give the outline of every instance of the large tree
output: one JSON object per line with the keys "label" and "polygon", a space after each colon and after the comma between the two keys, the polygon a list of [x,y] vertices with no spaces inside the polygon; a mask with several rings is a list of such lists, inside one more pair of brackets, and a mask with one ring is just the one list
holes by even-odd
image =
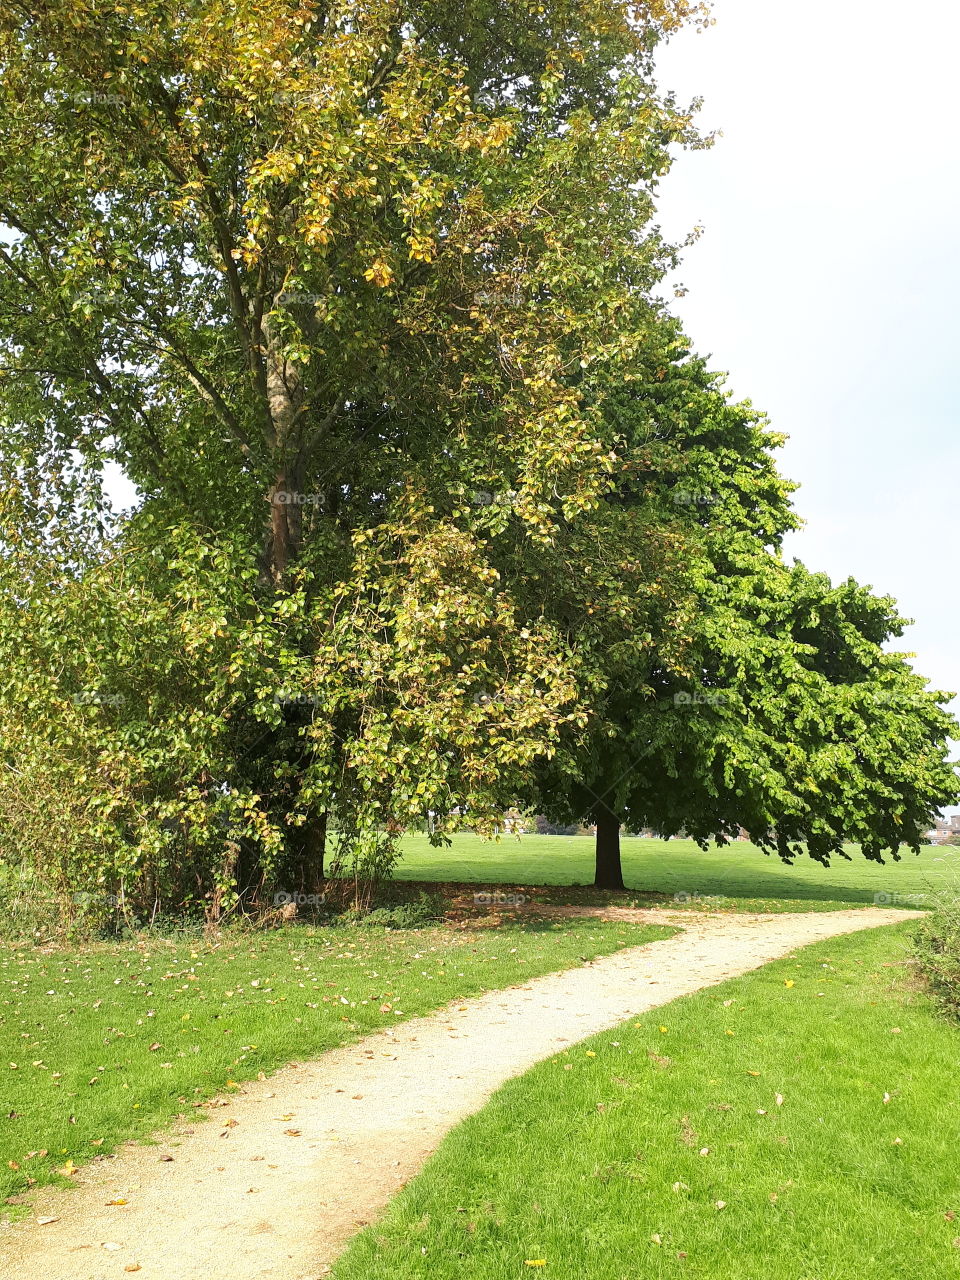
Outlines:
{"label": "large tree", "polygon": [[688,556],[686,580],[692,611],[679,650],[636,644],[627,630],[613,642],[601,620],[594,628],[594,648],[606,655],[588,734],[538,767],[530,801],[561,819],[589,818],[597,828],[595,884],[621,889],[620,824],[674,834],[684,832],[702,845],[730,838],[745,826],[757,844],[788,862],[803,852],[825,864],[852,842],[872,861],[918,845],[940,807],[958,798],[958,778],[947,751],[958,725],[943,705],[951,695],[930,690],[903,655],[888,648],[906,625],[892,602],[849,580],[837,585],[780,556],[781,538],[798,523],[789,503],[790,486],[776,475],[771,449],[780,442],[750,404],[735,404],[702,361],[691,356],[672,322],[663,319],[660,336],[606,407],[623,433],[619,483],[602,501],[616,510],[647,510],[647,520],[665,526],[669,509]]}
{"label": "large tree", "polygon": [[[0,441],[3,517],[0,709],[4,762],[0,815],[7,849],[30,843],[66,883],[118,884],[141,897],[231,899],[246,886],[322,875],[326,813],[361,844],[423,813],[489,815],[519,788],[532,762],[554,751],[561,729],[585,730],[596,656],[576,643],[578,617],[618,614],[655,648],[672,598],[677,539],[632,511],[616,517],[616,559],[611,561],[611,509],[601,501],[620,467],[602,396],[648,338],[650,291],[674,257],[651,223],[653,192],[674,141],[694,141],[688,117],[651,83],[654,45],[692,12],[685,0],[549,0],[536,8],[506,0],[455,12],[440,3],[198,0],[164,3],[13,0],[0,15]],[[542,557],[554,567],[570,560],[592,591],[563,618],[530,608],[520,586]],[[139,510],[122,524],[108,521],[96,482],[105,462],[118,463],[141,491]]]}

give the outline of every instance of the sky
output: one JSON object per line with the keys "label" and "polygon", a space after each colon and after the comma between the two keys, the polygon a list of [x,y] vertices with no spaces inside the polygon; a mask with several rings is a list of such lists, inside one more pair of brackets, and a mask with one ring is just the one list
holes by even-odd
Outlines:
{"label": "sky", "polygon": [[698,351],[727,373],[731,389],[769,413],[773,426],[791,437],[780,454],[780,470],[801,485],[794,502],[807,526],[788,540],[785,552],[837,581],[849,576],[897,599],[902,614],[915,620],[895,648],[918,654],[912,665],[937,688],[960,692],[960,590],[958,586],[960,506],[960,166],[958,162],[960,10],[957,0],[932,0],[916,10],[878,0],[714,0],[712,28],[676,35],[659,56],[659,81],[684,103],[701,96],[700,128],[721,133],[711,150],[681,153],[660,192],[660,223],[672,239],[703,227],[676,277],[689,291],[673,303]]}

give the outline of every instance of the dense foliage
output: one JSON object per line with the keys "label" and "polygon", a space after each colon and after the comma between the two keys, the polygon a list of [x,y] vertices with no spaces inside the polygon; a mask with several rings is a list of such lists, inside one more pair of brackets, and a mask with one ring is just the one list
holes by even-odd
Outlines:
{"label": "dense foliage", "polygon": [[[533,786],[576,819],[596,807],[703,834],[740,819],[825,854],[841,836],[865,837],[868,854],[906,838],[951,786],[941,750],[947,720],[931,700],[866,713],[851,685],[913,695],[921,686],[879,648],[894,626],[889,604],[784,567],[770,551],[791,519],[766,428],[694,359],[653,291],[676,257],[653,224],[654,194],[675,143],[697,145],[689,115],[652,83],[652,51],[679,23],[704,19],[686,0],[549,0],[534,11],[514,0],[457,11],[426,1],[186,0],[184,4],[13,0],[0,18],[0,851],[38,867],[70,900],[119,902],[135,913],[194,902],[215,917],[247,896],[316,888],[329,868],[328,827],[338,830],[337,866],[388,867],[399,830],[430,815],[437,840],[464,819],[482,829]],[[134,513],[113,519],[99,489],[105,463],[119,464],[141,493]],[[725,713],[669,701],[701,686],[724,688]]]}

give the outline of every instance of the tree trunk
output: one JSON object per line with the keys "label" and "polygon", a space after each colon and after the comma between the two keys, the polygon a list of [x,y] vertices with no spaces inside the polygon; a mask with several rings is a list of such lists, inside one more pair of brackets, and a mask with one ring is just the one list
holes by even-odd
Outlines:
{"label": "tree trunk", "polygon": [[327,812],[312,813],[302,826],[293,829],[291,840],[298,891],[310,894],[321,892],[324,880],[324,870],[327,823]]}
{"label": "tree trunk", "polygon": [[603,804],[595,811],[596,833],[596,866],[594,887],[612,890],[625,890],[622,874],[620,846],[620,821],[619,816]]}

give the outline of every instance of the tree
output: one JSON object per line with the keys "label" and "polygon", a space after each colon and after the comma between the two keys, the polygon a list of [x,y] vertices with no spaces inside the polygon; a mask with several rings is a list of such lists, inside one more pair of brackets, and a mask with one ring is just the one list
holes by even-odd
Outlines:
{"label": "tree", "polygon": [[929,691],[905,659],[885,647],[905,627],[891,599],[875,597],[851,580],[834,587],[826,577],[783,562],[778,550],[783,533],[796,523],[788,502],[790,487],[775,474],[770,447],[779,442],[749,405],[731,404],[718,379],[681,348],[646,379],[641,366],[620,397],[618,422],[626,434],[622,480],[605,502],[637,509],[665,500],[700,532],[684,544],[698,553],[689,568],[695,610],[685,646],[670,660],[623,641],[608,646],[605,685],[594,707],[590,742],[541,766],[535,799],[560,818],[591,814],[597,823],[596,885],[623,889],[619,839],[620,825],[651,826],[670,835],[683,830],[702,845],[735,837],[741,825],[763,849],[789,862],[804,851],[824,864],[848,842],[858,843],[865,857],[879,862],[905,845],[916,850],[937,809],[956,800],[959,784],[946,752],[957,725],[941,704],[951,695]]}
{"label": "tree", "polygon": [[[0,622],[6,845],[23,848],[25,820],[61,838],[31,845],[65,885],[118,885],[143,905],[198,895],[213,909],[288,878],[307,886],[324,873],[326,814],[361,848],[380,858],[398,825],[431,811],[446,815],[437,838],[464,813],[490,821],[567,727],[574,739],[585,725],[594,658],[575,644],[576,620],[532,613],[503,569],[578,559],[581,574],[654,643],[675,544],[629,512],[617,519],[626,581],[611,581],[604,542],[611,511],[600,502],[618,468],[596,393],[645,341],[649,290],[674,257],[650,223],[653,192],[673,142],[695,142],[688,116],[651,84],[655,42],[696,12],[682,0],[627,6],[607,0],[473,6],[453,16],[439,3],[186,0],[184,4],[16,0],[0,14],[0,433],[4,594]],[[104,463],[119,463],[143,498],[129,521],[110,522],[96,485]],[[64,788],[71,790],[70,823],[50,822]]]}

